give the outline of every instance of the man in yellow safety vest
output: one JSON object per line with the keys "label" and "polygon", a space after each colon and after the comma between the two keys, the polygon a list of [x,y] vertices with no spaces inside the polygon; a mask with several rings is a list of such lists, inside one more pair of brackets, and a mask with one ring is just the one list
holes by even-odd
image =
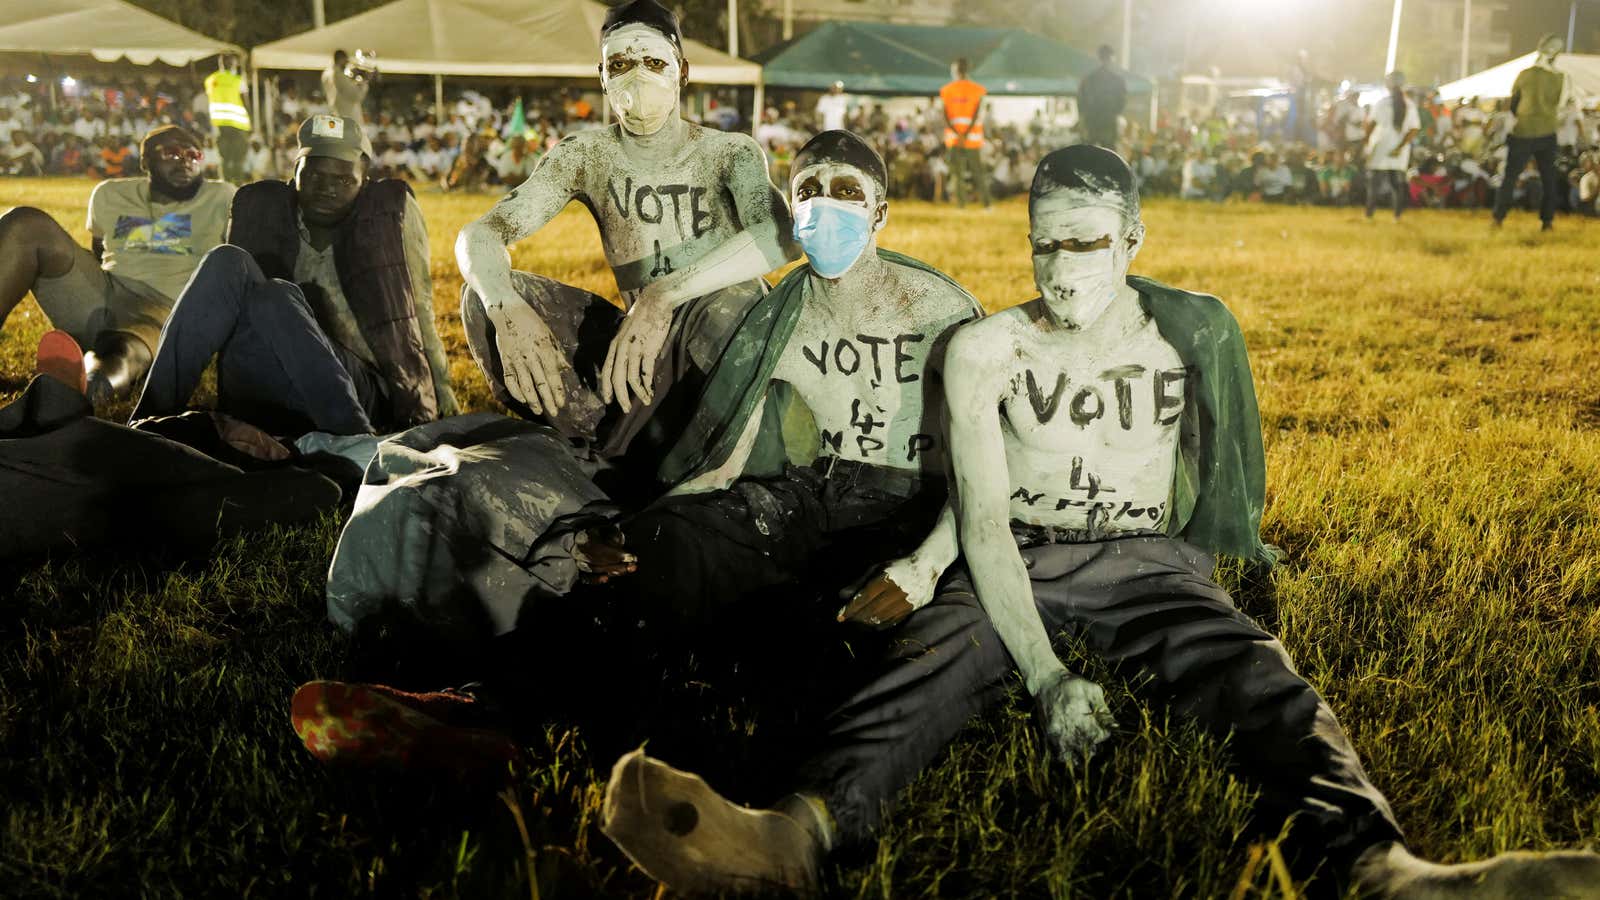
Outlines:
{"label": "man in yellow safety vest", "polygon": [[234,184],[243,184],[250,179],[245,163],[249,148],[249,138],[252,128],[249,112],[243,98],[244,82],[238,57],[230,54],[219,57],[219,68],[205,79],[204,88],[209,101],[210,119],[215,130],[218,150],[221,157],[221,174],[223,179]]}

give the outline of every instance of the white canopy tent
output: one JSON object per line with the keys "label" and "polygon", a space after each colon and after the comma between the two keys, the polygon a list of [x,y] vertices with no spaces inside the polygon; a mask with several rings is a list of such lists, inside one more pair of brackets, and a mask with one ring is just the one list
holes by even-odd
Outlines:
{"label": "white canopy tent", "polygon": [[[257,69],[320,70],[329,66],[334,50],[363,48],[375,50],[383,73],[434,75],[437,105],[442,109],[443,77],[599,78],[599,31],[606,8],[593,0],[548,0],[534,5],[516,0],[396,0],[379,8],[255,48],[251,60]],[[760,66],[687,39],[683,43],[692,82],[705,84],[756,85],[758,110],[761,103]]]}
{"label": "white canopy tent", "polygon": [[[1505,98],[1510,96],[1513,85],[1518,74],[1533,65],[1537,57],[1536,52],[1528,54],[1439,87],[1442,100],[1455,100],[1465,98]],[[1567,74],[1571,91],[1584,102],[1600,97],[1600,55],[1562,54],[1556,58],[1556,68]]]}
{"label": "white canopy tent", "polygon": [[89,55],[102,63],[125,59],[141,66],[159,61],[177,67],[226,52],[242,52],[239,47],[185,28],[122,0],[0,0],[0,51],[69,55]]}

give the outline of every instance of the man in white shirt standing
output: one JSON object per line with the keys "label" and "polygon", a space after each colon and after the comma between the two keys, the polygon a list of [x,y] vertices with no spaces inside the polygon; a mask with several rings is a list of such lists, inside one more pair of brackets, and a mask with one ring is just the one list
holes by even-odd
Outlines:
{"label": "man in white shirt standing", "polygon": [[1405,94],[1404,74],[1397,71],[1389,74],[1386,80],[1390,93],[1370,108],[1366,126],[1367,197],[1366,216],[1371,220],[1376,209],[1379,186],[1386,183],[1391,189],[1395,220],[1399,222],[1408,202],[1408,175],[1411,144],[1421,130],[1420,113],[1416,105]]}
{"label": "man in white shirt standing", "polygon": [[815,108],[820,122],[820,131],[843,130],[846,126],[846,118],[849,106],[849,99],[844,93],[844,85],[842,81],[835,81],[828,92],[820,97]]}

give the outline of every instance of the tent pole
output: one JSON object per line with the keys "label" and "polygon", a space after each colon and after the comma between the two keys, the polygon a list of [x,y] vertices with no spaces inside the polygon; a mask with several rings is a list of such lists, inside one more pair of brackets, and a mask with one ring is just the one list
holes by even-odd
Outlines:
{"label": "tent pole", "polygon": [[264,125],[262,117],[261,86],[259,70],[253,64],[253,59],[250,67],[251,73],[251,107],[252,125],[259,130],[264,130]]}
{"label": "tent pole", "polygon": [[757,136],[764,112],[764,85],[759,73],[754,84],[753,112],[751,124],[752,136]]}
{"label": "tent pole", "polygon": [[435,115],[436,121],[439,125],[443,125],[447,120],[445,114],[443,83],[443,78],[442,74],[435,73],[434,77],[435,99]]}

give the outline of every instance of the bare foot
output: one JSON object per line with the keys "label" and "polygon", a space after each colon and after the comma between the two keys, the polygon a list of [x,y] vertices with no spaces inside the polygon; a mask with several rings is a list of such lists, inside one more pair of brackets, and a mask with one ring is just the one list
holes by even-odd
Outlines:
{"label": "bare foot", "polygon": [[1352,871],[1361,895],[1396,900],[1444,900],[1448,898],[1491,898],[1495,900],[1520,900],[1537,897],[1546,900],[1576,900],[1600,897],[1600,855],[1585,851],[1568,851],[1541,853],[1523,852],[1505,853],[1480,862],[1454,865],[1433,864],[1419,859],[1396,842],[1377,845],[1362,855]]}
{"label": "bare foot", "polygon": [[820,847],[807,829],[790,816],[774,811],[745,809],[719,796],[701,777],[675,769],[636,750],[623,756],[615,765],[603,802],[601,830],[647,873],[675,890],[694,895],[786,892],[806,896],[816,894]]}

